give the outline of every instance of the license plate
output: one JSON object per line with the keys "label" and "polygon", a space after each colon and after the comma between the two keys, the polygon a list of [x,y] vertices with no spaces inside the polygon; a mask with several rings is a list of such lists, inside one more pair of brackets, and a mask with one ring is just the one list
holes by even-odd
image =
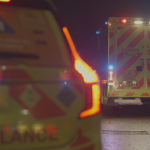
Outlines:
{"label": "license plate", "polygon": [[139,87],[139,82],[131,81],[122,81],[121,83],[120,81],[120,86],[123,87]]}

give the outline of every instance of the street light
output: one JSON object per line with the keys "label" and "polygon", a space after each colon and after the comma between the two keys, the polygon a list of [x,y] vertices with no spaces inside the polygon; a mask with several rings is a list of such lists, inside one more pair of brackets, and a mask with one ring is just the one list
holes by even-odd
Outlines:
{"label": "street light", "polygon": [[96,31],[97,36],[98,40],[98,52],[100,48],[100,39],[99,35],[101,34],[101,28],[99,28],[98,31]]}
{"label": "street light", "polygon": [[100,34],[101,32],[100,31],[96,31],[96,34]]}
{"label": "street light", "polygon": [[101,28],[99,28],[96,32],[97,37],[98,41],[98,51],[97,54],[98,52],[97,57],[96,70],[99,69],[100,55],[100,40]]}

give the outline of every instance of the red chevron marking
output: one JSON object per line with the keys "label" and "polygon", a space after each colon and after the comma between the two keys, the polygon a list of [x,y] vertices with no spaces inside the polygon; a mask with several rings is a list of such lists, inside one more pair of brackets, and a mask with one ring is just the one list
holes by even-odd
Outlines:
{"label": "red chevron marking", "polygon": [[119,53],[117,56],[117,63],[125,57],[124,54],[128,54],[126,53]]}
{"label": "red chevron marking", "polygon": [[139,55],[137,56],[133,56],[120,68],[117,72],[117,78],[118,78],[122,75],[124,70],[127,70],[131,65],[132,67],[132,64],[138,60],[143,54],[144,53],[135,53]]}
{"label": "red chevron marking", "polygon": [[136,93],[128,93],[124,96],[132,96]]}
{"label": "red chevron marking", "polygon": [[114,35],[114,33],[109,33],[109,39],[111,39]]}
{"label": "red chevron marking", "polygon": [[139,27],[130,27],[117,41],[117,47],[119,47],[131,34]]}
{"label": "red chevron marking", "polygon": [[149,94],[148,93],[144,93],[140,96],[149,96]]}
{"label": "red chevron marking", "polygon": [[126,47],[135,47],[144,37],[144,29],[133,41]]}
{"label": "red chevron marking", "polygon": [[110,46],[109,50],[109,54],[110,56],[113,52],[113,46],[114,45]]}

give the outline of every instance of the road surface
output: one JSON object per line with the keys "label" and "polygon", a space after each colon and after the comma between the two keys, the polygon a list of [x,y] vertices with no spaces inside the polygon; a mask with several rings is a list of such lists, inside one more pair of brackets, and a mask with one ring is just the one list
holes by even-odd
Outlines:
{"label": "road surface", "polygon": [[118,110],[112,115],[114,116],[104,116],[102,117],[101,128],[101,134],[102,150],[150,150],[150,106],[149,108],[145,106],[128,106],[126,107]]}

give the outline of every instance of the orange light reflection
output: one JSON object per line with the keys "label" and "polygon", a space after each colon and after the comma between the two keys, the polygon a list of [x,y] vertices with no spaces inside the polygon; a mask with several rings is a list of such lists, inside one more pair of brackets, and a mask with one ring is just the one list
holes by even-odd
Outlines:
{"label": "orange light reflection", "polygon": [[122,19],[121,21],[122,23],[126,23],[128,21],[126,19]]}
{"label": "orange light reflection", "polygon": [[0,2],[10,2],[12,0],[0,0]]}
{"label": "orange light reflection", "polygon": [[102,80],[101,83],[106,84],[107,82],[107,80]]}
{"label": "orange light reflection", "polygon": [[84,81],[87,83],[91,83],[100,81],[99,80],[99,78],[92,68],[83,61],[78,54],[74,44],[67,28],[65,27],[63,27],[63,31],[67,39],[73,54],[75,58],[75,69],[80,73],[81,73],[84,78]]}
{"label": "orange light reflection", "polygon": [[80,118],[85,118],[83,117],[91,116],[99,112],[100,110],[100,86],[96,84],[92,85],[93,100],[92,108],[87,110],[80,113]]}
{"label": "orange light reflection", "polygon": [[[72,39],[68,30],[66,27],[63,27],[63,31],[65,35],[70,47],[72,52],[75,59],[75,69],[80,73],[81,73],[84,78],[84,81],[87,83],[91,83],[98,82],[99,80],[99,78],[92,68],[83,61],[78,54]],[[82,118],[86,117],[91,116],[98,113],[99,111],[100,113],[100,86],[97,84],[93,84],[92,87],[92,96],[93,94],[92,103],[92,108],[89,109],[81,112],[79,116],[81,118]]]}

